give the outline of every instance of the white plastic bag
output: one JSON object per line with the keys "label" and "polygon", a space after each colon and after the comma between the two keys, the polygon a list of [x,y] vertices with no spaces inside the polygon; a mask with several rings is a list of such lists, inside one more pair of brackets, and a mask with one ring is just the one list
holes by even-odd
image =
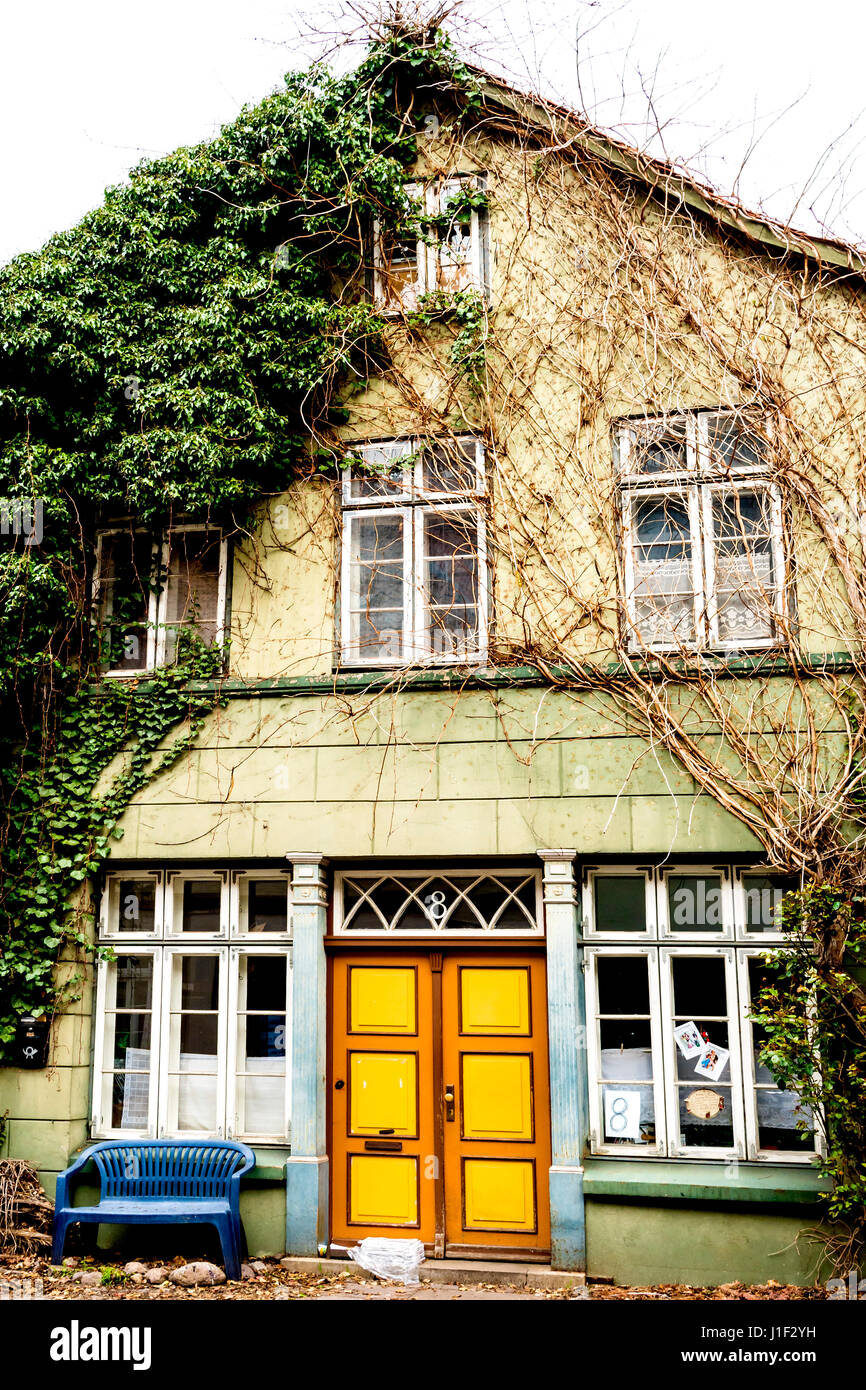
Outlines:
{"label": "white plastic bag", "polygon": [[418,1268],[425,1258],[423,1243],[418,1240],[404,1240],[384,1238],[365,1238],[357,1245],[347,1250],[348,1256],[363,1268],[382,1278],[413,1285],[419,1283]]}

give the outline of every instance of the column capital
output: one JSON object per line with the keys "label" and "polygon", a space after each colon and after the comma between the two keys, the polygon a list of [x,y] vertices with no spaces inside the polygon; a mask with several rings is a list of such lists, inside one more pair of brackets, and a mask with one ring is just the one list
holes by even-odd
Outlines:
{"label": "column capital", "polygon": [[326,868],[328,861],[323,855],[314,853],[290,853],[286,857],[292,865],[292,894],[295,907],[310,906],[324,906],[327,901],[327,881]]}
{"label": "column capital", "polygon": [[564,863],[573,862],[577,856],[576,850],[572,849],[540,849],[536,851],[538,856],[546,865],[549,863]]}
{"label": "column capital", "polygon": [[561,849],[559,850],[537,850],[538,855],[543,862],[543,897],[546,905],[561,904],[574,904],[576,900],[576,889],[573,865],[576,855],[575,850]]}

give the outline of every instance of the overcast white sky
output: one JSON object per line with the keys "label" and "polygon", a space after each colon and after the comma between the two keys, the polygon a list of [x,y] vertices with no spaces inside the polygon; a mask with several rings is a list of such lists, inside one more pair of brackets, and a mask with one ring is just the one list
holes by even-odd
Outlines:
{"label": "overcast white sky", "polygon": [[[812,231],[819,227],[866,244],[866,86],[862,77],[866,42],[866,4],[837,0],[831,12],[799,0],[516,0],[466,0],[455,28],[485,66],[584,109],[596,121],[655,151],[687,160],[725,191],[736,188],[745,202]],[[0,261],[40,245],[51,233],[72,224],[140,159],[207,138],[240,110],[278,86],[284,71],[305,65],[327,43],[310,32],[310,24],[329,33],[358,26],[339,17],[339,0],[329,16],[296,0],[159,0],[133,5],[111,0],[31,0],[12,9],[6,2],[0,63],[0,126],[3,154]],[[647,91],[663,134],[651,142]],[[759,141],[741,172],[742,159],[758,135]]]}

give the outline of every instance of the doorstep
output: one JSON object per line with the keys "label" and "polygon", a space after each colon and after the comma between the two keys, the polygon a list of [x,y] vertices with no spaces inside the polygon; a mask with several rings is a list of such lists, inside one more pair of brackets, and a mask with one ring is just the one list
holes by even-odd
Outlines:
{"label": "doorstep", "polygon": [[[584,1273],[553,1270],[550,1266],[497,1261],[490,1263],[449,1259],[426,1260],[419,1268],[419,1279],[434,1284],[459,1284],[468,1285],[491,1284],[544,1289],[577,1287],[585,1285]],[[349,1273],[361,1278],[377,1278],[353,1261],[333,1258],[285,1257],[279,1261],[282,1267],[291,1272],[329,1276]]]}

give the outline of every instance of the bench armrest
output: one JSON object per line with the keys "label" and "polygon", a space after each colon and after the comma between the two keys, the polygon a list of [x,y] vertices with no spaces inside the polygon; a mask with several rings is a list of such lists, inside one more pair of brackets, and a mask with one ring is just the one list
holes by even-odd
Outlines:
{"label": "bench armrest", "polygon": [[245,1146],[242,1146],[245,1156],[244,1164],[231,1175],[229,1193],[231,1206],[234,1211],[239,1211],[240,1182],[242,1177],[249,1173],[257,1165],[254,1153]]}
{"label": "bench armrest", "polygon": [[55,1209],[59,1211],[68,1206],[68,1193],[70,1177],[86,1166],[98,1145],[91,1145],[78,1157],[74,1163],[58,1175],[56,1180],[55,1201]]}

